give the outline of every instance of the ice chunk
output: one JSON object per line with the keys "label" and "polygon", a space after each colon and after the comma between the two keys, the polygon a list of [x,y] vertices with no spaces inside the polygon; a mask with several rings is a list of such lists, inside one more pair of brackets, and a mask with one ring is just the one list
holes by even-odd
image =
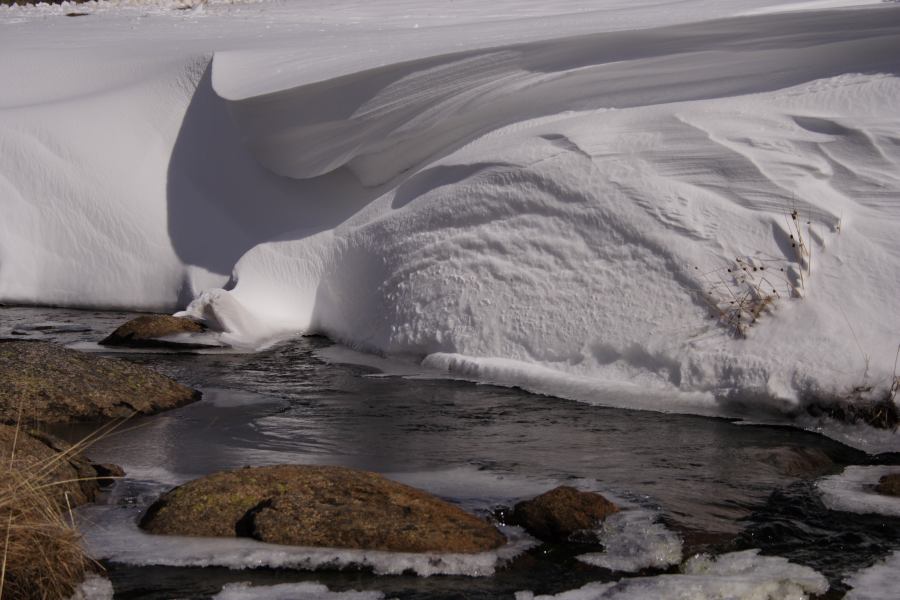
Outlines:
{"label": "ice chunk", "polygon": [[113,600],[114,596],[114,588],[109,580],[98,575],[89,573],[81,584],[76,588],[74,593],[68,600]]}
{"label": "ice chunk", "polygon": [[657,514],[645,509],[632,509],[613,514],[606,519],[598,531],[598,539],[604,546],[604,552],[579,555],[578,560],[592,565],[623,572],[636,572],[645,568],[665,568],[680,563],[682,559],[682,541],[679,536],[656,521]]}

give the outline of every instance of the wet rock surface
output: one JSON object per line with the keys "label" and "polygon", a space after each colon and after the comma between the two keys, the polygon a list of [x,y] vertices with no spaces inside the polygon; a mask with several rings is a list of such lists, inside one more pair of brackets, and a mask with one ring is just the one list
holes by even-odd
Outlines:
{"label": "wet rock surface", "polygon": [[900,497],[900,471],[888,474],[881,477],[875,489],[879,493],[883,495],[894,496]]}
{"label": "wet rock surface", "polygon": [[593,529],[609,515],[618,512],[618,507],[600,494],[581,491],[569,486],[560,486],[529,500],[516,504],[511,515],[511,522],[525,528],[528,532],[542,540],[560,542],[565,541],[585,530]]}
{"label": "wet rock surface", "polygon": [[187,483],[168,492],[149,508],[139,525],[147,531],[158,534],[201,536],[250,537],[265,542],[302,546],[410,552],[473,553],[495,549],[505,543],[505,537],[487,522],[425,492],[394,482],[374,473],[341,467],[282,465],[221,472]]}
{"label": "wet rock surface", "polygon": [[64,423],[125,417],[135,414],[152,414],[200,399],[200,392],[180,384],[148,368],[122,360],[106,358],[72,350],[51,343],[30,341],[0,340],[0,423]]}
{"label": "wet rock surface", "polygon": [[101,345],[143,348],[203,348],[209,345],[200,343],[194,343],[189,340],[165,339],[169,336],[177,336],[181,334],[193,334],[205,332],[206,328],[199,323],[190,319],[163,314],[158,315],[145,315],[137,317],[121,325],[108,336],[99,342]]}

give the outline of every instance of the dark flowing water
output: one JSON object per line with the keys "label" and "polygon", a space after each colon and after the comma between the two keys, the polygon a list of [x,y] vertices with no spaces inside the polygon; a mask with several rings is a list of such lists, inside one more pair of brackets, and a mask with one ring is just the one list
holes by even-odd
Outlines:
{"label": "dark flowing water", "polygon": [[[135,517],[170,478],[175,482],[226,468],[276,463],[333,464],[373,470],[431,491],[475,511],[488,512],[564,483],[608,493],[631,504],[658,512],[662,522],[685,538],[685,551],[758,548],[815,568],[830,578],[835,597],[840,597],[843,577],[900,548],[900,520],[827,511],[808,472],[784,466],[796,448],[810,449],[830,457],[837,472],[843,465],[898,461],[895,456],[870,457],[825,438],[791,428],[739,425],[725,420],[604,408],[502,388],[436,379],[385,377],[366,367],[325,363],[319,353],[332,344],[323,338],[301,338],[257,354],[125,353],[116,356],[151,366],[205,392],[203,401],[167,413],[129,422],[123,430],[97,443],[88,453],[95,461],[122,463],[131,474],[108,497],[109,504],[128,505]],[[118,598],[208,598],[228,582],[252,581],[255,585],[314,580],[335,589],[373,589],[398,598],[510,598],[517,589],[552,594],[598,580],[612,581],[624,576],[574,560],[589,547],[543,546],[528,551],[491,577],[378,575],[362,571],[303,572],[286,569],[233,570],[222,568],[141,566],[105,561]],[[57,341],[85,349],[131,315],[123,313],[0,307],[0,336]],[[73,428],[60,433],[76,437],[85,431]]]}

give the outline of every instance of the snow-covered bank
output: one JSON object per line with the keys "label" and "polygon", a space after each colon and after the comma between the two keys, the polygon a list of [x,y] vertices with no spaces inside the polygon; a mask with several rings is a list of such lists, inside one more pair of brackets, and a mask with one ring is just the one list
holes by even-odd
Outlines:
{"label": "snow-covered bank", "polygon": [[[90,5],[88,18],[67,19],[48,9],[4,9],[0,101],[0,301],[176,310],[182,308],[221,331],[228,342],[253,347],[299,332],[320,332],[363,351],[406,357],[460,376],[595,402],[709,414],[792,415],[812,396],[844,397],[861,386],[883,396],[890,385],[900,330],[900,199],[900,8],[887,3],[864,9],[812,12],[781,2],[596,3],[506,3],[489,14],[468,1],[447,9],[396,0],[371,9],[341,2],[325,8],[306,3],[210,4],[202,14]],[[730,301],[747,296],[747,311],[736,311]],[[748,11],[762,14],[703,22]]]}
{"label": "snow-covered bank", "polygon": [[[639,395],[661,391],[671,399],[634,400],[634,406],[735,413],[763,408],[789,411],[805,396],[846,393],[863,384],[888,386],[898,337],[896,282],[900,277],[895,230],[900,212],[890,197],[898,182],[894,174],[899,88],[896,77],[853,75],[822,80],[773,93],[600,112],[584,112],[508,127],[470,144],[413,176],[331,232],[258,245],[238,262],[234,290],[203,295],[188,312],[221,323],[232,333],[247,336],[266,331],[262,324],[242,325],[245,320],[277,315],[296,329],[319,331],[361,349],[390,354],[426,356],[425,364],[482,380],[601,403],[624,386]],[[736,257],[771,273],[756,279],[773,290],[772,309],[739,340],[709,314],[703,295],[711,292],[726,309],[730,294],[745,294],[751,287],[731,279]],[[793,209],[800,213],[802,232],[812,257],[798,257],[790,242]]]}

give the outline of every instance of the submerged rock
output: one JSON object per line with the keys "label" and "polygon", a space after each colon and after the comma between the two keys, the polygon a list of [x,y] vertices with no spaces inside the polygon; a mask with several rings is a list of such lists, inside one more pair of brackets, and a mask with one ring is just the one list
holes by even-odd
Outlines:
{"label": "submerged rock", "polygon": [[176,407],[200,399],[201,393],[182,385],[146,367],[121,360],[106,358],[72,350],[46,342],[0,340],[0,423],[23,422],[58,423],[97,420],[130,416],[134,413],[149,414]]}
{"label": "submerged rock", "polygon": [[76,506],[94,500],[101,487],[111,482],[113,477],[124,475],[120,467],[113,465],[97,465],[82,456],[68,444],[43,433],[18,430],[14,426],[0,425],[0,457],[6,461],[5,465],[29,478],[36,485],[45,486],[61,507]]}
{"label": "submerged rock", "polygon": [[773,468],[780,474],[787,477],[808,478],[814,478],[835,470],[835,464],[827,454],[820,449],[802,447],[781,446],[769,448],[748,448],[743,452],[746,459],[760,462]]}
{"label": "submerged rock", "polygon": [[896,472],[894,473],[890,473],[882,476],[875,488],[877,492],[883,495],[894,496],[900,496],[900,472]]}
{"label": "submerged rock", "polygon": [[581,491],[569,486],[560,486],[529,500],[518,503],[513,509],[512,522],[525,528],[528,532],[542,540],[549,541],[565,541],[578,532],[594,528],[609,515],[618,512],[618,507],[600,494]]}
{"label": "submerged rock", "polygon": [[473,553],[494,549],[506,543],[505,537],[489,523],[427,493],[392,481],[374,473],[340,467],[280,465],[221,472],[187,483],[168,492],[149,508],[139,525],[154,534],[200,536],[251,537],[264,542],[302,546],[414,552]]}
{"label": "submerged rock", "polygon": [[200,344],[182,340],[164,339],[168,336],[201,333],[206,330],[205,326],[191,319],[159,314],[161,315],[144,315],[131,320],[118,327],[114,332],[99,342],[101,345],[134,347],[141,348],[151,347],[178,348],[190,348],[207,347],[209,344]]}

